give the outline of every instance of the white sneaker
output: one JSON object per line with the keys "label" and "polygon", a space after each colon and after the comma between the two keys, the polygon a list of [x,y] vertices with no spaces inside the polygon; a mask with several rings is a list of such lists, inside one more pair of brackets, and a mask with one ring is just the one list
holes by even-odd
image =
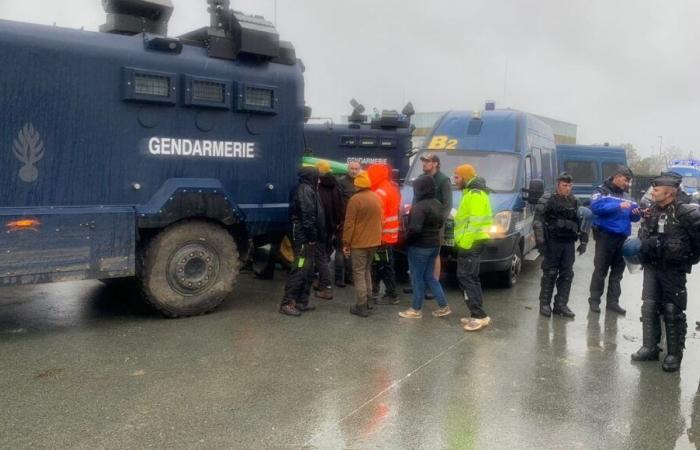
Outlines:
{"label": "white sneaker", "polygon": [[418,311],[411,308],[407,309],[407,310],[399,312],[398,314],[400,317],[412,319],[421,319],[422,317],[422,312],[418,310]]}
{"label": "white sneaker", "polygon": [[491,320],[489,317],[486,317],[481,319],[471,318],[465,322],[461,322],[464,324],[463,329],[468,332],[477,331],[482,329],[486,327],[490,324]]}
{"label": "white sneaker", "polygon": [[432,315],[435,317],[442,317],[450,315],[452,311],[449,305],[445,306],[445,307],[432,311]]}

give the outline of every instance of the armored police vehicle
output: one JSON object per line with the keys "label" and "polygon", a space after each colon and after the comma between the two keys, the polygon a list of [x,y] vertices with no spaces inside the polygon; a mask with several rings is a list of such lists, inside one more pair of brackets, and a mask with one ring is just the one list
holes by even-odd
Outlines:
{"label": "armored police vehicle", "polygon": [[[496,273],[504,286],[511,287],[517,283],[522,265],[523,257],[536,247],[532,224],[535,206],[545,189],[552,189],[555,184],[557,170],[554,135],[552,128],[531,114],[513,110],[497,110],[494,103],[488,103],[484,111],[452,111],[445,114],[434,126],[427,138],[427,147],[418,154],[429,151],[438,155],[441,160],[441,171],[451,177],[456,167],[463,164],[472,164],[491,190],[490,198],[494,215],[493,225],[489,231],[491,238],[486,244],[482,256],[481,273]],[[411,182],[423,173],[420,159],[416,158],[409,172],[406,185],[402,191],[402,200],[408,210],[412,199]],[[454,246],[452,219],[447,222],[445,235],[446,247]],[[454,187],[453,198],[453,207],[457,209],[463,193]],[[454,252],[448,252],[450,258]]]}
{"label": "armored police vehicle", "polygon": [[303,67],[290,43],[281,41],[272,23],[230,10],[229,0],[208,0],[211,24],[176,38],[165,36],[173,7],[170,0],[103,0],[108,19],[98,33],[0,20],[0,94],[4,106],[0,112],[0,218],[3,230],[0,239],[0,281],[3,285],[138,276],[147,300],[169,317],[202,314],[218,306],[233,289],[239,266],[239,256],[255,237],[286,230],[288,197],[303,150],[304,87]]}
{"label": "armored police vehicle", "polygon": [[353,99],[351,103],[353,110],[346,124],[336,124],[329,120],[324,123],[307,123],[304,127],[305,155],[341,162],[358,161],[364,166],[376,163],[388,164],[398,172],[398,178],[403,181],[408,171],[412,147],[411,142],[412,127],[410,123],[411,117],[415,112],[412,104],[408,103],[401,112],[385,110],[370,120],[365,113],[365,107]]}

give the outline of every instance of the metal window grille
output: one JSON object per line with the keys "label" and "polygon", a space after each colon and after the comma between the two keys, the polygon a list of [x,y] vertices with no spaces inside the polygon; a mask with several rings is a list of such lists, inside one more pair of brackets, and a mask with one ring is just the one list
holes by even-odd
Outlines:
{"label": "metal window grille", "polygon": [[251,87],[246,87],[245,92],[245,103],[247,107],[273,109],[273,91],[268,89],[264,89]]}
{"label": "metal window grille", "polygon": [[134,93],[140,95],[148,95],[160,97],[170,97],[170,78],[156,75],[134,74]]}
{"label": "metal window grille", "polygon": [[192,99],[199,101],[203,101],[223,104],[225,101],[225,87],[222,83],[194,80],[192,87]]}

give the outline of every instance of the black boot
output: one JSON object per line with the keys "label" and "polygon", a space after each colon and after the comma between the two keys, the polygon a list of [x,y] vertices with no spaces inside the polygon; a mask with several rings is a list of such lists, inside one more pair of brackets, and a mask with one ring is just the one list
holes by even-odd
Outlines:
{"label": "black boot", "polygon": [[552,313],[552,310],[549,303],[540,302],[540,314],[545,317],[551,317]]}
{"label": "black boot", "polygon": [[355,305],[350,308],[350,313],[365,318],[369,316],[369,314],[368,309],[366,304],[362,304],[360,305]]}
{"label": "black boot", "polygon": [[558,269],[543,269],[540,285],[541,286],[539,298],[540,302],[540,314],[546,317],[550,317],[552,313],[552,310],[550,305],[556,277],[558,273]]}
{"label": "black boot", "polygon": [[[572,268],[570,267],[561,267],[559,270],[559,275],[556,281],[557,291],[554,301],[554,306],[551,313],[572,319],[575,315],[568,306],[569,297],[574,274]],[[570,250],[573,252],[573,245]]]}
{"label": "black boot", "polygon": [[594,313],[600,313],[601,311],[599,304],[601,303],[589,300],[590,311]]}
{"label": "black boot", "polygon": [[569,309],[566,303],[562,303],[555,300],[555,303],[553,308],[552,311],[553,314],[562,316],[566,318],[574,318],[575,314]]}
{"label": "black boot", "polygon": [[655,302],[647,301],[643,301],[640,321],[642,322],[642,326],[643,336],[642,340],[643,346],[636,352],[631,355],[632,361],[658,361],[660,350],[657,344],[660,342],[661,332],[659,313]]}
{"label": "black boot", "polygon": [[680,369],[683,353],[687,325],[684,312],[673,304],[669,303],[664,304],[664,319],[666,332],[667,348],[667,353],[662,365],[662,369],[667,372],[674,372]]}
{"label": "black boot", "polygon": [[616,302],[614,303],[607,303],[606,306],[606,310],[609,311],[622,315],[626,315],[626,310],[619,305],[620,304]]}

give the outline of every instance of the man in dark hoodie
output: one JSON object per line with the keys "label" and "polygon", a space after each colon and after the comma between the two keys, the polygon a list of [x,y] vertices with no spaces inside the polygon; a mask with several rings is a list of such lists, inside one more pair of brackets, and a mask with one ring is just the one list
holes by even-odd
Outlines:
{"label": "man in dark hoodie", "polygon": [[319,276],[319,289],[314,296],[329,301],[333,296],[329,265],[335,239],[340,239],[339,234],[343,220],[344,208],[343,192],[336,178],[331,171],[331,167],[328,161],[322,160],[315,164],[319,171],[320,177],[318,192],[320,203],[324,218],[324,240],[316,246],[316,258],[315,263]]}
{"label": "man in dark hoodie", "polygon": [[323,233],[322,219],[323,215],[320,210],[317,190],[319,175],[318,170],[313,167],[303,167],[299,172],[299,185],[292,191],[289,210],[295,256],[289,277],[286,284],[284,296],[279,311],[280,313],[291,316],[300,316],[302,312],[311,311],[316,308],[309,305],[309,297],[313,274],[314,249]]}

